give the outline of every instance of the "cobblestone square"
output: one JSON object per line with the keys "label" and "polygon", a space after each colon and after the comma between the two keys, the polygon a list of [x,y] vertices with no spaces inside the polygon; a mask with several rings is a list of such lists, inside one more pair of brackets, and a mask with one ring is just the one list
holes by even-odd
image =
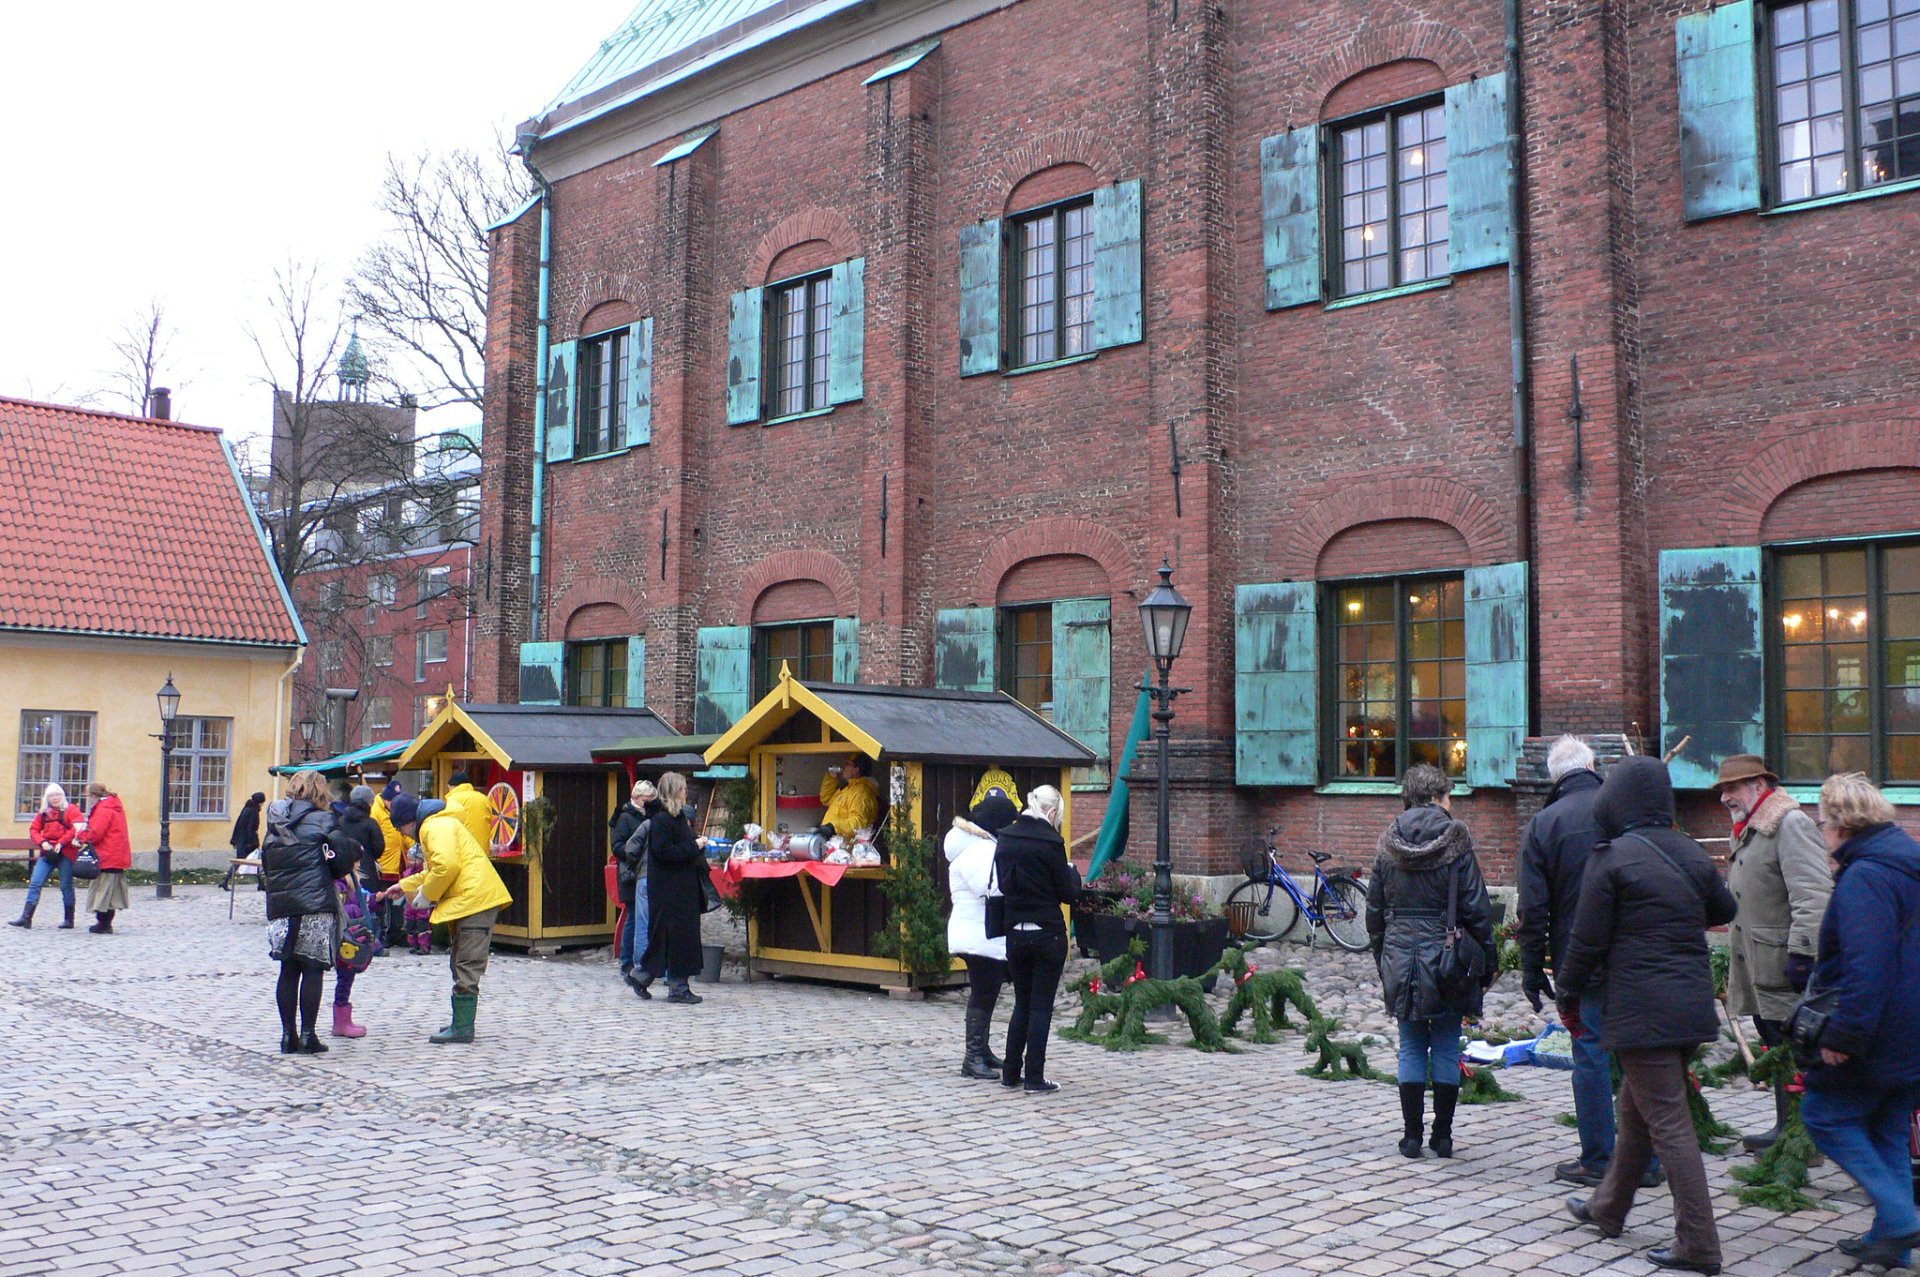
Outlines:
{"label": "cobblestone square", "polygon": [[[219,890],[187,886],[169,903],[141,888],[110,938],[51,928],[0,929],[0,1038],[14,1095],[0,1139],[0,1274],[725,1274],[928,1273],[1242,1275],[1653,1272],[1640,1253],[1669,1239],[1666,1192],[1648,1193],[1618,1242],[1572,1228],[1550,1168],[1573,1153],[1566,1075],[1518,1068],[1501,1077],[1525,1102],[1462,1109],[1453,1161],[1398,1156],[1396,1097],[1391,1087],[1304,1079],[1299,1035],[1225,1056],[1162,1045],[1132,1056],[1056,1040],[1049,1070],[1066,1089],[1038,1098],[958,1077],[962,1009],[957,995],[917,1002],[798,982],[744,984],[734,963],[697,1008],[637,1002],[598,955],[544,960],[497,952],[484,986],[476,1045],[435,1049],[424,1038],[446,1019],[445,958],[382,958],[356,988],[355,1006],[370,1035],[316,1057],[280,1055],[258,894],[243,891],[232,923]],[[1830,1165],[1814,1171],[1822,1210],[1789,1216],[1739,1207],[1729,1188],[1734,1157],[1707,1158],[1730,1274],[1827,1274],[1839,1266],[1833,1243],[1866,1227],[1868,1213],[1849,1181]],[[1713,1091],[1716,1113],[1749,1131],[1771,1112],[1763,1093]],[[1313,980],[1338,968],[1363,1000],[1365,960],[1315,955]],[[22,892],[7,890],[0,905],[11,917]]]}

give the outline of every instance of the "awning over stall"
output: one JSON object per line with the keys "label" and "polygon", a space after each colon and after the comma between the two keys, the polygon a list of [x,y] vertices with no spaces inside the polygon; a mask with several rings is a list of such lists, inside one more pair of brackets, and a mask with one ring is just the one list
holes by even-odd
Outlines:
{"label": "awning over stall", "polygon": [[340,777],[355,769],[379,768],[401,757],[412,742],[406,738],[381,742],[321,760],[291,762],[269,768],[272,774],[285,776],[306,770],[314,770],[329,778]]}
{"label": "awning over stall", "polygon": [[404,769],[455,747],[482,752],[503,768],[530,770],[615,766],[613,757],[597,757],[605,748],[624,741],[673,736],[671,726],[647,708],[598,708],[537,705],[461,704],[451,699],[408,747],[398,763]]}
{"label": "awning over stall", "polygon": [[696,770],[706,767],[703,752],[721,738],[716,734],[637,737],[593,748],[592,753],[598,761],[626,763],[630,761],[648,768]]}

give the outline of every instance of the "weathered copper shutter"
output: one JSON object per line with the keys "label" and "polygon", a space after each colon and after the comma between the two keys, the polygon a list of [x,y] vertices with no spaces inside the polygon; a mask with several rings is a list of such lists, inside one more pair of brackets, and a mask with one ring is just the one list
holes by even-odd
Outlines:
{"label": "weathered copper shutter", "polygon": [[563,699],[565,652],[565,642],[523,642],[519,648],[519,703],[531,705],[560,705]]}
{"label": "weathered copper shutter", "polygon": [[1312,785],[1318,781],[1318,628],[1316,584],[1309,581],[1239,586],[1235,593],[1235,663],[1236,783],[1244,785]]}
{"label": "weathered copper shutter", "polygon": [[627,640],[625,705],[631,709],[645,706],[646,642],[643,636],[631,636]]}
{"label": "weathered copper shutter", "polygon": [[628,332],[628,361],[626,399],[626,443],[630,446],[650,444],[651,434],[653,319],[648,317],[630,326]]}
{"label": "weathered copper shutter", "polygon": [[1529,570],[1525,561],[1469,569],[1464,573],[1466,644],[1466,783],[1475,786],[1506,786],[1513,778],[1529,722]]}
{"label": "weathered copper shutter", "polygon": [[1734,0],[1702,12],[1681,16],[1676,23],[1676,67],[1680,133],[1680,158],[1685,218],[1690,221],[1760,208],[1761,200],[1757,55],[1754,4],[1749,0]]}
{"label": "weathered copper shutter", "polygon": [[1761,551],[1757,546],[1665,550],[1659,554],[1660,624],[1661,753],[1689,735],[1693,739],[1669,765],[1675,788],[1710,787],[1722,759],[1736,753],[1765,753],[1765,693]]}
{"label": "weathered copper shutter", "polygon": [[960,306],[959,331],[961,376],[969,376],[998,370],[1001,366],[1001,332],[1003,301],[1001,280],[1002,224],[998,218],[961,228],[959,239]]}
{"label": "weathered copper shutter", "polygon": [[1142,341],[1142,183],[1136,179],[1100,188],[1094,192],[1094,343],[1098,350]]}
{"label": "weathered copper shutter", "polygon": [[859,256],[833,267],[831,275],[832,301],[832,323],[829,345],[829,404],[839,404],[863,399],[864,347],[864,258]]}
{"label": "weathered copper shutter", "polygon": [[1449,86],[1445,91],[1448,167],[1449,271],[1457,273],[1506,262],[1511,254],[1509,199],[1512,171],[1507,143],[1506,98],[1508,87],[1504,71]]}
{"label": "weathered copper shutter", "polygon": [[1074,789],[1103,789],[1109,786],[1111,686],[1111,605],[1108,599],[1071,599],[1051,604],[1053,724],[1092,750],[1100,761],[1093,766],[1074,770]]}
{"label": "weathered copper shutter", "polygon": [[758,420],[762,413],[762,388],[763,366],[762,345],[764,290],[757,286],[730,295],[729,304],[727,391],[727,422],[731,425],[746,424]]}
{"label": "weathered copper shutter", "polygon": [[546,399],[545,432],[545,458],[550,463],[571,460],[575,450],[575,424],[574,415],[577,344],[573,341],[563,341],[550,346]]}
{"label": "weathered copper shutter", "polygon": [[1317,126],[1309,125],[1264,139],[1261,145],[1261,176],[1263,249],[1266,272],[1266,309],[1275,310],[1321,299],[1322,293],[1319,134]]}
{"label": "weathered copper shutter", "polygon": [[832,646],[832,679],[835,683],[850,684],[859,682],[859,619],[842,617],[835,619]]}
{"label": "weathered copper shutter", "polygon": [[700,627],[696,637],[696,680],[694,710],[694,733],[699,734],[722,734],[751,708],[751,628],[746,626]]}
{"label": "weathered copper shutter", "polygon": [[935,628],[935,686],[946,689],[975,691],[993,691],[995,684],[995,610],[991,608],[941,609],[937,614]]}

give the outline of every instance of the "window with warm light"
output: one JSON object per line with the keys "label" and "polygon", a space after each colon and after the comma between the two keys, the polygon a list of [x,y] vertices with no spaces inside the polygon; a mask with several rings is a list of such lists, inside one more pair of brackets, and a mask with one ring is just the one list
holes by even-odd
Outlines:
{"label": "window with warm light", "polygon": [[833,682],[833,621],[824,620],[795,623],[754,626],[752,639],[754,679],[753,694],[757,701],[777,684],[781,667],[785,663],[794,677],[804,682]]}
{"label": "window with warm light", "polygon": [[625,638],[607,641],[575,642],[567,644],[565,656],[565,704],[590,707],[621,707],[626,705],[628,644]]}
{"label": "window with warm light", "polygon": [[1332,779],[1396,778],[1414,763],[1431,763],[1452,776],[1464,775],[1466,763],[1466,645],[1463,577],[1376,580],[1331,586],[1332,690]]}
{"label": "window with warm light", "polygon": [[1767,13],[1766,61],[1770,70],[1776,202],[1782,204],[1867,189],[1920,176],[1920,0],[1805,0],[1773,6]]}
{"label": "window with warm light", "polygon": [[1446,111],[1439,98],[1332,125],[1335,239],[1338,253],[1337,292],[1346,297],[1448,276],[1448,197]]}
{"label": "window with warm light", "polygon": [[1920,783],[1920,544],[1865,544],[1777,553],[1773,560],[1775,705],[1777,752],[1784,780],[1816,784],[1835,772],[1862,771],[1879,783]]}
{"label": "window with warm light", "polygon": [[1053,643],[1053,608],[1050,603],[1003,609],[1000,631],[1001,651],[1001,689],[1029,708],[1041,714],[1053,709],[1054,648]]}

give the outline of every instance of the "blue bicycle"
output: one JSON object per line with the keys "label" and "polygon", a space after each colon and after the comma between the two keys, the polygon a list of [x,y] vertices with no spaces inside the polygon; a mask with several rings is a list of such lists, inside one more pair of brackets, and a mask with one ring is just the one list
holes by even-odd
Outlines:
{"label": "blue bicycle", "polygon": [[1266,943],[1288,934],[1303,915],[1309,923],[1309,944],[1314,940],[1312,928],[1324,928],[1337,945],[1349,952],[1362,952],[1371,946],[1365,917],[1367,892],[1360,881],[1345,873],[1328,874],[1322,866],[1333,857],[1327,852],[1309,851],[1314,867],[1314,886],[1309,897],[1282,866],[1272,839],[1277,830],[1268,830],[1267,839],[1249,856],[1248,881],[1233,889],[1224,909],[1231,925],[1245,921],[1237,929],[1249,940]]}

